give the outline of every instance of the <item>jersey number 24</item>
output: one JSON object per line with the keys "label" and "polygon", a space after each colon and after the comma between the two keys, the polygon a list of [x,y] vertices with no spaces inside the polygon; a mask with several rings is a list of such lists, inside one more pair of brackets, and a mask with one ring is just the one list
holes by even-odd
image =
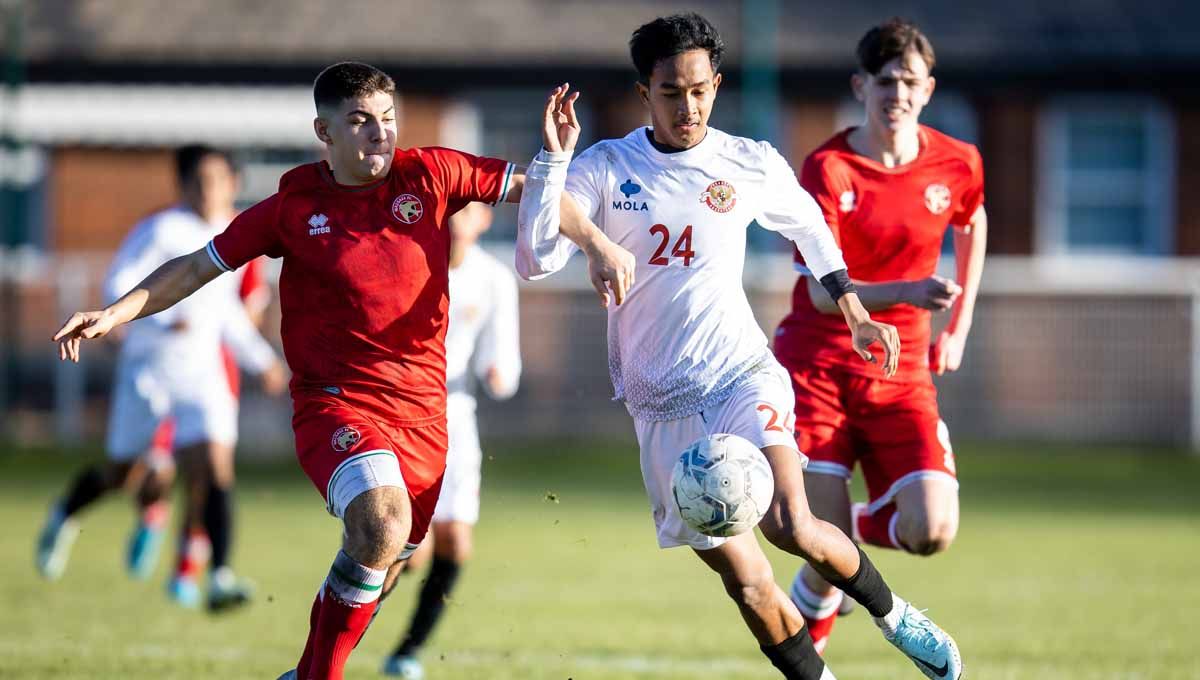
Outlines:
{"label": "jersey number 24", "polygon": [[[649,230],[652,235],[658,236],[661,240],[653,255],[649,259],[648,264],[658,266],[668,266],[671,259],[663,254],[671,241],[671,236],[669,228],[662,224],[654,224]],[[692,247],[692,225],[687,225],[672,247],[671,256],[682,258],[684,267],[689,267],[696,254]]]}

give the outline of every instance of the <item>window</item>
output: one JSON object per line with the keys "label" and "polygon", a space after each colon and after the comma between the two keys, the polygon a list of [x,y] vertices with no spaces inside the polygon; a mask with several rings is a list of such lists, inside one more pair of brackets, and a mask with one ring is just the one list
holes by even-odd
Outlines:
{"label": "window", "polygon": [[1038,131],[1038,177],[1036,203],[1038,253],[1056,254],[1073,253],[1157,255],[1167,253],[1173,248],[1170,235],[1174,217],[1174,124],[1167,109],[1157,102],[1146,99],[1117,100],[1080,98],[1054,102],[1043,112]]}

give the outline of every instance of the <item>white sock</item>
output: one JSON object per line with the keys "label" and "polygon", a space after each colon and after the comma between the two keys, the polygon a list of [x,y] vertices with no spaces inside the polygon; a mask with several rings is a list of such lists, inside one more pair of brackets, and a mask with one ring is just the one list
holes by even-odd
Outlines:
{"label": "white sock", "polygon": [[872,617],[876,624],[881,630],[886,638],[891,639],[894,635],[898,627],[904,612],[904,608],[908,606],[906,602],[893,592],[893,605],[891,610],[884,617]]}

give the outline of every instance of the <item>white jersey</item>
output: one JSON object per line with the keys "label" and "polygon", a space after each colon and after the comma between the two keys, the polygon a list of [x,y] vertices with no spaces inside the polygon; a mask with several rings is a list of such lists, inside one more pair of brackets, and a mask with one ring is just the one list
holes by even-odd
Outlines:
{"label": "white jersey", "polygon": [[564,181],[564,155],[542,152],[529,169],[520,209],[517,260],[518,271],[528,278],[538,278],[560,269],[576,247],[558,233],[558,193],[563,185],[588,216],[608,237],[637,257],[636,282],[622,306],[609,306],[608,342],[610,371],[616,398],[624,400],[630,413],[640,420],[673,420],[695,414],[728,398],[750,373],[773,362],[766,337],[756,322],[742,286],[747,226],[753,221],[796,242],[817,278],[846,266],[815,201],[798,184],[794,171],[770,144],[737,137],[710,128],[700,145],[673,153],[662,153],[649,142],[649,128],[638,128],[624,138],[596,143],[573,162]]}
{"label": "white jersey", "polygon": [[[159,366],[181,379],[225,379],[220,349],[223,342],[230,348],[240,366],[253,373],[261,373],[275,361],[275,352],[252,324],[238,295],[239,278],[220,276],[184,300],[168,309],[129,324],[121,352],[121,361]],[[118,249],[104,283],[105,303],[111,303],[130,290],[166,261],[199,250],[228,225],[209,223],[187,208],[178,206],[156,213],[137,224]]]}
{"label": "white jersey", "polygon": [[[472,246],[467,252],[462,263],[449,271],[449,324],[445,341],[447,360],[447,386],[452,420],[463,408],[473,412],[475,405],[472,387],[477,381],[495,399],[505,399],[513,395],[517,388],[522,367],[519,349],[519,328],[516,278],[506,266],[477,246]],[[485,377],[493,367],[499,376],[499,391],[494,393]]]}

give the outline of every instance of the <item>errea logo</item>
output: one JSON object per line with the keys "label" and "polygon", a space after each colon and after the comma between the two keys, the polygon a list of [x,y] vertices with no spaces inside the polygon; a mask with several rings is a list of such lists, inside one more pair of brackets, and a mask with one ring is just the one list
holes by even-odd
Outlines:
{"label": "errea logo", "polygon": [[308,221],[310,228],[308,232],[311,236],[331,233],[331,228],[328,224],[329,218],[323,214],[313,214]]}

